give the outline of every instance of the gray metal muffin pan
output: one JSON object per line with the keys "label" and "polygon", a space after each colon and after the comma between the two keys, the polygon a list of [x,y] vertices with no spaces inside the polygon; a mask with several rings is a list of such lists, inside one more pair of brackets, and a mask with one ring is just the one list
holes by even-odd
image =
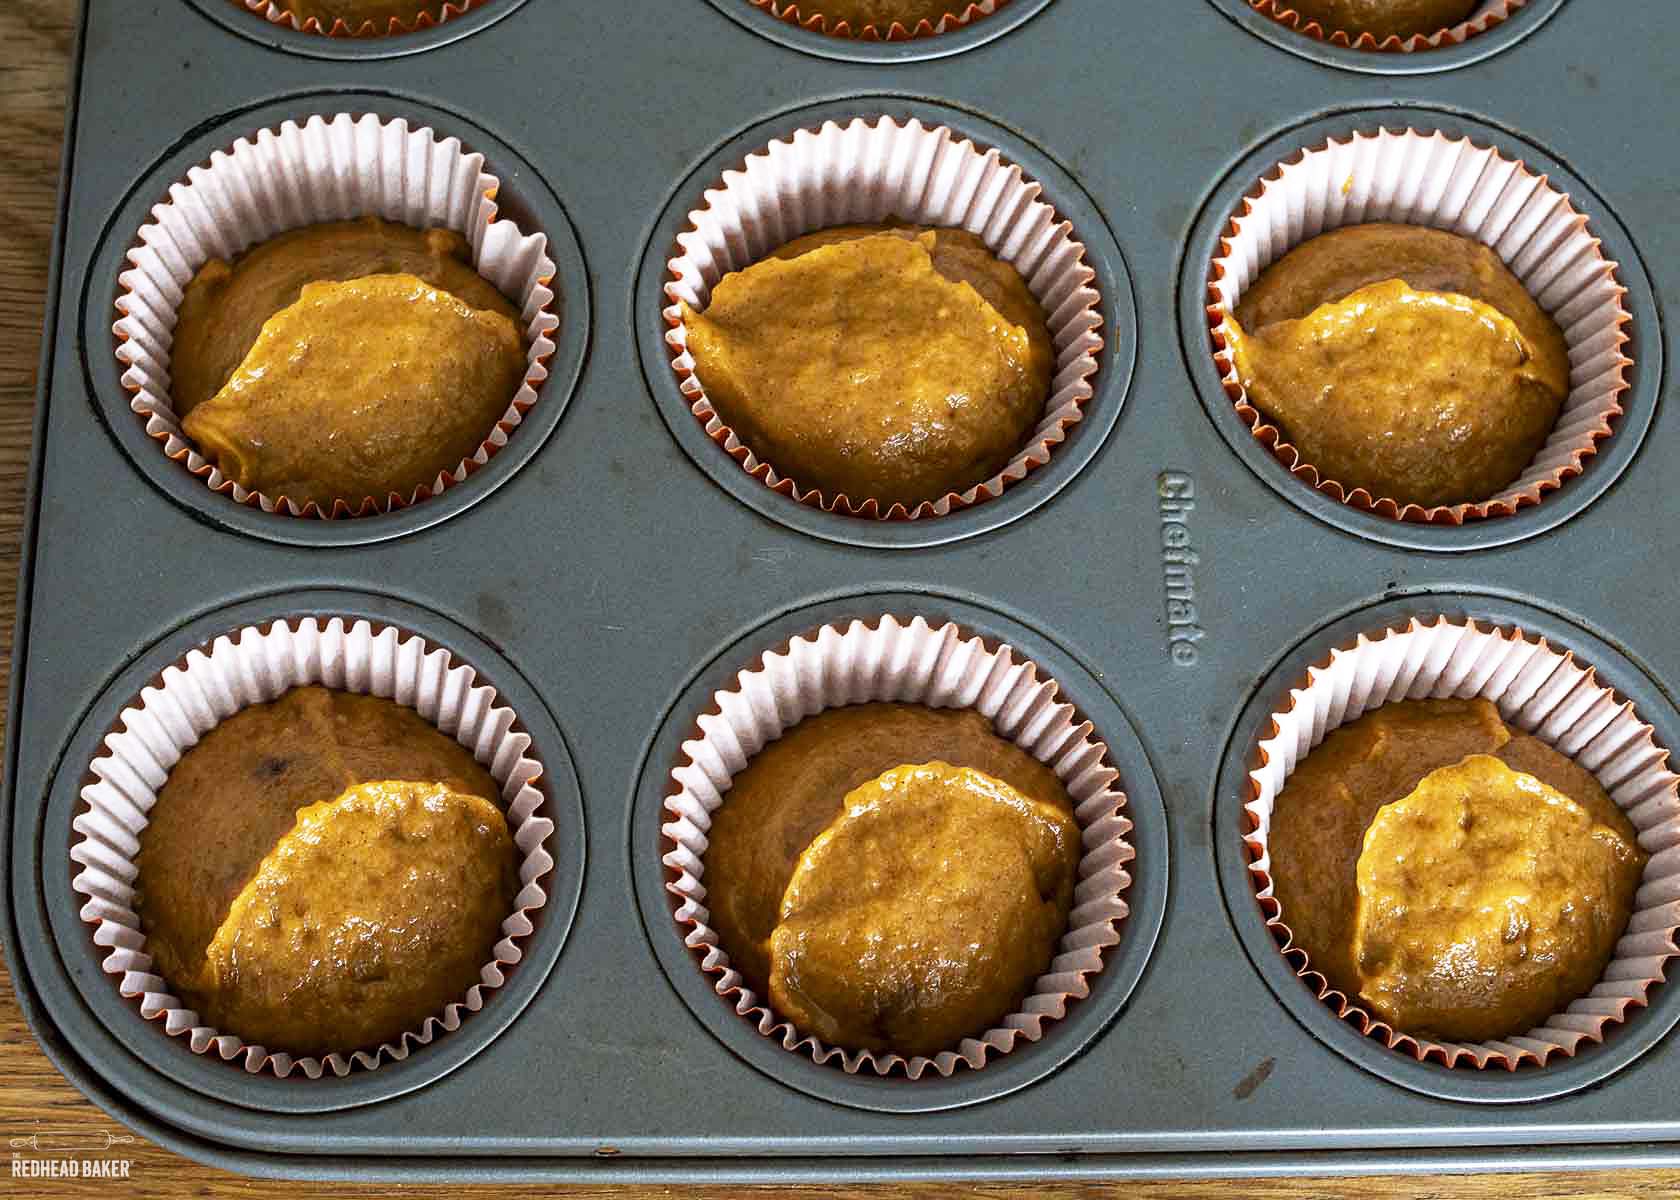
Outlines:
{"label": "gray metal muffin pan", "polygon": [[[1680,128],[1667,120],[1680,10],[1664,1],[1533,0],[1500,31],[1438,56],[1363,56],[1297,40],[1230,0],[1133,7],[1099,0],[1016,0],[965,32],[902,47],[825,42],[733,0],[608,5],[506,0],[417,38],[337,44],[287,34],[218,0],[88,0],[78,53],[42,367],[5,772],[6,950],[20,1000],[48,1055],[93,1099],[152,1140],[250,1174],[368,1179],[645,1181],[1095,1177],[1680,1164],[1680,1119],[1671,1106],[1680,993],[1667,986],[1602,1044],[1553,1067],[1484,1076],[1405,1060],[1335,1020],[1280,965],[1242,871],[1238,815],[1259,718],[1326,648],[1415,615],[1476,614],[1546,633],[1631,696],[1668,746],[1680,739],[1671,559],[1680,546],[1666,447],[1680,437],[1680,416],[1664,401],[1665,303],[1680,293],[1672,179]],[[369,616],[426,632],[505,688],[545,753],[557,820],[555,902],[510,982],[459,1030],[399,1063],[333,1081],[273,1080],[191,1054],[115,996],[68,889],[68,826],[91,747],[138,685],[215,631],[300,612]],[[698,697],[802,628],[886,612],[947,618],[1016,643],[1047,667],[1110,743],[1135,803],[1135,912],[1092,993],[1038,1043],[951,1080],[855,1079],[763,1043],[704,989],[677,941],[656,863],[659,785]],[[117,265],[149,203],[208,151],[284,118],[338,110],[410,117],[485,151],[507,210],[551,235],[565,308],[554,380],[492,468],[403,514],[332,525],[242,512],[161,461],[115,391],[109,328]],[[821,516],[763,494],[686,424],[658,351],[657,276],[685,214],[718,171],[755,146],[826,117],[883,114],[946,122],[1026,167],[1094,252],[1108,339],[1089,415],[1044,470],[963,516],[885,528]],[[1219,397],[1197,315],[1210,236],[1258,172],[1313,140],[1379,124],[1456,129],[1541,164],[1577,198],[1621,267],[1634,317],[1629,412],[1587,471],[1527,515],[1437,537],[1364,519],[1279,475]],[[1163,603],[1162,498],[1188,490],[1197,627],[1193,662],[1172,658]]]}

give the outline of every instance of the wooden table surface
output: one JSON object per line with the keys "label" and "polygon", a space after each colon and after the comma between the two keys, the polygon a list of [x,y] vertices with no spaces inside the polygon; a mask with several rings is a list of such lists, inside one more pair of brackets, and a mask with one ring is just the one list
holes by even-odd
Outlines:
{"label": "wooden table surface", "polygon": [[[0,130],[6,144],[6,162],[0,169],[0,681],[9,668],[23,507],[45,282],[53,227],[65,85],[73,39],[75,0],[0,0]],[[817,1196],[832,1200],[863,1195],[937,1197],[1025,1194],[1062,1199],[1095,1197],[1288,1200],[1346,1195],[1369,1197],[1651,1197],[1680,1195],[1680,1170],[1618,1173],[1363,1179],[1354,1181],[1279,1180],[1250,1183],[1067,1185],[1037,1188],[949,1186],[766,1188],[756,1194]],[[407,1187],[319,1187],[252,1181],[189,1161],[142,1140],[109,1152],[132,1159],[128,1184],[13,1179],[0,1170],[0,1195],[54,1195],[259,1197],[289,1195],[344,1197],[443,1195],[446,1189]],[[38,1133],[117,1129],[117,1125],[73,1088],[41,1053],[13,997],[8,976],[0,966],[0,1136],[11,1138]],[[693,1196],[705,1200],[741,1195],[739,1188],[589,1188],[553,1189],[573,1197]],[[477,1194],[529,1195],[531,1188],[476,1188]]]}

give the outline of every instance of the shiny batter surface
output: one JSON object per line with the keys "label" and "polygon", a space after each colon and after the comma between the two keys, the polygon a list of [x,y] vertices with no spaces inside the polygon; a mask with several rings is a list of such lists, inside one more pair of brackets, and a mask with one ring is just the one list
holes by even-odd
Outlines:
{"label": "shiny batter surface", "polygon": [[337,498],[356,508],[365,497],[406,499],[477,451],[511,401],[525,373],[522,339],[513,322],[499,312],[477,309],[410,274],[391,274],[304,285],[297,300],[268,319],[254,345],[219,392],[186,415],[182,429],[225,474],[248,489],[331,510]]}
{"label": "shiny batter surface", "polygon": [[1004,467],[1042,415],[1054,358],[1043,311],[1013,268],[990,254],[978,237],[960,230],[888,226],[845,226],[802,237],[718,283],[704,314],[685,307],[683,317],[697,374],[718,414],[759,457],[802,486],[860,503],[869,498],[910,508],[981,483]]}
{"label": "shiny batter surface", "polygon": [[770,994],[769,940],[779,920],[783,896],[802,853],[840,814],[847,794],[885,772],[903,764],[937,760],[981,771],[1035,800],[1071,814],[1073,803],[1054,772],[1012,743],[996,735],[988,718],[970,709],[937,709],[907,704],[871,703],[831,709],[807,718],[761,750],[736,777],[712,820],[705,857],[705,880],[710,921],[734,967],[761,998]]}
{"label": "shiny batter surface", "polygon": [[278,0],[279,7],[301,20],[316,19],[323,28],[330,31],[335,20],[341,19],[354,31],[359,30],[365,21],[375,21],[382,33],[391,19],[398,19],[411,26],[418,14],[425,13],[434,19],[441,17],[446,0]]}
{"label": "shiny batter surface", "polygon": [[352,786],[337,798],[307,806],[240,892],[207,948],[201,1016],[213,1026],[274,1050],[315,1055],[393,1043],[480,983],[480,969],[490,958],[516,891],[513,849],[503,815],[495,805],[479,796],[451,791],[442,784],[382,781]]}
{"label": "shiny batter surface", "polygon": [[172,769],[138,838],[136,907],[158,971],[196,1006],[194,986],[204,967],[206,947],[264,858],[293,827],[299,811],[363,782],[389,780],[423,781],[497,802],[500,788],[470,752],[409,709],[384,699],[309,686],[291,690],[274,702],[246,708],[211,729]]}
{"label": "shiny batter surface", "polygon": [[1489,701],[1447,699],[1398,702],[1382,706],[1331,732],[1298,765],[1275,800],[1269,841],[1274,892],[1293,938],[1332,987],[1351,998],[1359,998],[1364,982],[1354,954],[1355,924],[1359,898],[1358,866],[1368,830],[1383,807],[1406,798],[1429,773],[1478,755],[1491,756],[1572,799],[1593,821],[1631,844],[1636,836],[1631,823],[1592,775],[1540,740],[1507,728]]}
{"label": "shiny batter surface", "polygon": [[1080,847],[1079,827],[1063,809],[1027,797],[986,774],[936,761],[892,769],[847,794],[841,814],[802,854],[781,902],[780,920],[771,938],[770,1000],[797,1027],[843,1047],[927,1056],[983,1031],[1016,1008],[1048,964],[1067,919]]}
{"label": "shiny batter surface", "polygon": [[1358,862],[1358,903],[1353,950],[1363,982],[1361,995],[1374,1011],[1401,1029],[1453,1040],[1488,1040],[1527,1032],[1597,983],[1628,920],[1646,857],[1631,839],[1600,823],[1566,795],[1490,756],[1475,755],[1427,774],[1410,794],[1378,811]]}
{"label": "shiny batter surface", "polygon": [[805,16],[818,12],[825,16],[830,28],[843,20],[850,24],[854,37],[866,26],[874,25],[879,33],[885,33],[895,21],[912,32],[923,19],[936,27],[944,16],[959,14],[967,8],[970,0],[800,0],[800,11]]}
{"label": "shiny batter surface", "polygon": [[1488,246],[1442,231],[1407,225],[1369,224],[1338,229],[1309,240],[1266,269],[1241,299],[1227,328],[1236,368],[1251,401],[1323,476],[1381,497],[1428,506],[1484,501],[1519,477],[1549,435],[1569,387],[1568,353],[1561,332]]}
{"label": "shiny batter surface", "polygon": [[1380,42],[1391,36],[1406,38],[1431,35],[1462,22],[1476,11],[1481,0],[1287,0],[1287,6],[1296,10],[1303,22],[1318,21],[1328,33],[1339,30],[1353,36],[1368,33]]}

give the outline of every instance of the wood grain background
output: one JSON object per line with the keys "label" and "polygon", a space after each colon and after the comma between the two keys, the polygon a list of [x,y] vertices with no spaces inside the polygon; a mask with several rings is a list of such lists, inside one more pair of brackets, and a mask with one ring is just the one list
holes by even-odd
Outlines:
{"label": "wood grain background", "polygon": [[[0,167],[0,674],[8,671],[43,298],[53,229],[65,86],[73,40],[75,0],[0,0],[0,122],[7,157]],[[1059,1200],[1094,1200],[1098,1197],[1285,1200],[1351,1195],[1383,1200],[1392,1198],[1661,1197],[1680,1195],[1680,1170],[1618,1173],[1365,1179],[1349,1181],[1278,1180],[1257,1182],[975,1187],[964,1185],[752,1189],[758,1195],[802,1195],[834,1200],[862,1197],[931,1197],[1033,1195]],[[437,1196],[462,1190],[407,1187],[319,1187],[252,1181],[196,1164],[141,1140],[109,1152],[132,1159],[132,1178],[127,1184],[13,1179],[0,1167],[0,1195],[60,1196],[345,1197]],[[118,1125],[73,1089],[37,1048],[0,967],[0,1137],[118,1130]],[[740,1188],[585,1188],[553,1189],[575,1199],[681,1196],[709,1200],[741,1195]],[[472,1189],[475,1195],[529,1196],[530,1187]]]}

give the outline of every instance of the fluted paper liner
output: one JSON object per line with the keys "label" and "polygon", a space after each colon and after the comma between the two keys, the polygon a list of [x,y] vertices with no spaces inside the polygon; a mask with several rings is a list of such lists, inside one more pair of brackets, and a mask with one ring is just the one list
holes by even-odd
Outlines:
{"label": "fluted paper liner", "polygon": [[1393,34],[1379,41],[1369,33],[1361,33],[1355,39],[1343,30],[1325,27],[1317,21],[1305,17],[1292,7],[1290,0],[1247,0],[1255,10],[1304,35],[1342,47],[1350,47],[1357,50],[1411,53],[1461,44],[1471,38],[1498,26],[1526,4],[1527,0],[1486,0],[1466,20],[1427,34],[1414,35],[1403,39]]}
{"label": "fluted paper liner", "polygon": [[268,0],[234,0],[251,12],[261,15],[273,24],[284,24],[297,31],[336,37],[369,37],[409,33],[435,27],[491,1],[489,0],[448,0],[437,19],[416,7],[416,14],[410,19],[390,17],[383,29],[370,17],[354,28],[341,18],[335,18],[330,27],[324,29],[317,18],[300,19],[285,5]]}
{"label": "fluted paper liner", "polygon": [[[124,710],[89,769],[93,780],[81,790],[86,809],[75,818],[71,859],[80,866],[72,885],[84,900],[79,916],[93,927],[94,943],[109,950],[100,965],[144,1018],[160,1021],[170,1035],[184,1038],[194,1053],[241,1061],[246,1071],[286,1077],[296,1068],[312,1079],[407,1058],[413,1048],[459,1028],[465,1013],[478,1011],[523,955],[520,943],[534,931],[531,916],[548,902],[542,880],[555,865],[545,845],[554,828],[539,789],[543,766],[531,753],[531,739],[493,687],[479,683],[473,667],[454,661],[449,651],[392,626],[313,617],[225,635],[168,668]],[[291,688],[311,684],[382,697],[408,706],[470,750],[498,783],[519,864],[520,889],[489,962],[481,968],[479,985],[394,1043],[316,1058],[274,1052],[203,1024],[153,969],[134,904],[138,838],[170,770],[212,727],[244,708],[276,699]]]}
{"label": "fluted paper liner", "polygon": [[[1352,507],[1411,522],[1453,525],[1512,513],[1533,505],[1580,473],[1621,414],[1630,360],[1625,351],[1631,317],[1624,303],[1625,292],[1589,223],[1565,195],[1519,162],[1471,141],[1411,130],[1360,134],[1305,150],[1272,170],[1245,198],[1210,268],[1207,312],[1215,361],[1240,418],[1296,477]],[[1296,246],[1331,229],[1377,221],[1423,225],[1474,239],[1491,247],[1561,329],[1569,349],[1571,386],[1552,433],[1522,475],[1494,497],[1480,502],[1428,507],[1381,497],[1323,476],[1248,399],[1229,352],[1224,326],[1244,291],[1266,267]]]}
{"label": "fluted paper liner", "polygon": [[[1104,950],[1120,942],[1133,852],[1122,784],[1094,727],[1058,696],[1058,685],[1006,645],[991,646],[951,624],[934,627],[918,616],[906,624],[885,615],[872,627],[860,620],[828,626],[766,654],[758,664],[739,673],[733,687],[715,692],[711,710],[698,716],[698,736],[683,743],[683,762],[670,772],[675,791],[665,799],[664,864],[672,874],[666,886],[677,902],[674,917],[716,991],[762,1034],[822,1064],[837,1060],[848,1074],[868,1066],[881,1076],[898,1069],[914,1081],[930,1068],[947,1077],[961,1065],[980,1070],[991,1057],[1010,1052],[1021,1040],[1038,1041],[1049,1023],[1064,1016],[1069,1002],[1089,995],[1090,978],[1104,968]],[[770,1009],[733,968],[709,921],[703,872],[712,812],[725,803],[732,780],[758,751],[803,719],[835,706],[883,700],[977,711],[991,719],[995,731],[1053,769],[1073,800],[1083,844],[1068,925],[1050,965],[1020,1008],[984,1034],[930,1057],[844,1050],[797,1029]]]}
{"label": "fluted paper liner", "polygon": [[[483,155],[466,151],[456,137],[440,138],[431,128],[410,129],[406,120],[339,114],[329,120],[312,116],[301,126],[291,121],[240,139],[170,187],[167,200],[152,209],[152,221],[140,229],[119,282],[116,356],[124,366],[122,385],[132,393],[131,407],[167,456],[235,502],[293,516],[358,516],[405,507],[460,483],[498,452],[535,402],[554,348],[556,298],[550,286],[556,271],[543,233],[523,234],[512,221],[497,218],[498,178],[486,172]],[[340,498],[329,514],[314,504],[247,490],[224,475],[183,433],[171,402],[170,355],[179,303],[194,273],[214,256],[230,260],[248,247],[293,228],[368,215],[412,226],[450,228],[466,237],[477,271],[515,303],[526,326],[527,364],[524,382],[473,455],[410,494]]]}
{"label": "fluted paper liner", "polygon": [[[1326,666],[1310,668],[1304,686],[1291,690],[1288,707],[1271,715],[1272,731],[1258,742],[1259,766],[1250,773],[1254,796],[1246,806],[1251,877],[1269,927],[1297,974],[1336,1014],[1395,1050],[1449,1067],[1542,1066],[1556,1056],[1571,1057],[1583,1043],[1597,1043],[1634,1008],[1643,1007],[1677,951],[1676,932],[1680,925],[1680,778],[1668,769],[1668,753],[1629,703],[1598,681],[1592,668],[1541,639],[1529,640],[1521,630],[1482,627],[1441,617],[1430,625],[1414,619],[1405,630],[1386,632],[1333,652]],[[1598,985],[1535,1029],[1495,1042],[1437,1042],[1398,1031],[1339,990],[1332,989],[1293,940],[1287,917],[1273,894],[1268,842],[1274,803],[1297,764],[1331,731],[1382,705],[1404,699],[1480,697],[1495,703],[1506,724],[1535,736],[1592,773],[1637,829],[1639,844],[1650,856],[1634,901],[1634,913]]]}
{"label": "fluted paper liner", "polygon": [[778,0],[748,0],[756,7],[783,21],[828,35],[871,41],[899,41],[932,36],[961,28],[978,18],[989,15],[1004,6],[1009,0],[950,0],[949,10],[936,21],[921,18],[912,29],[896,19],[883,28],[878,23],[867,23],[856,29],[845,18],[832,18],[822,12],[823,0],[809,0],[802,4],[795,0],[786,4]]}
{"label": "fluted paper liner", "polygon": [[[802,504],[856,516],[897,519],[938,516],[991,499],[1044,463],[1083,415],[1102,342],[1094,273],[1071,226],[1040,198],[1041,188],[994,149],[983,150],[946,127],[856,117],[843,126],[832,121],[772,143],[706,191],[668,263],[666,338],[682,394],[709,437],[760,482]],[[912,512],[896,502],[884,513],[875,497],[825,496],[818,488],[807,489],[755,455],[713,409],[694,370],[681,317],[682,301],[697,311],[706,309],[713,287],[728,273],[748,267],[778,247],[804,234],[841,224],[882,222],[892,216],[917,225],[964,228],[981,238],[994,255],[1014,266],[1044,309],[1055,358],[1044,414],[1002,472],[965,491],[922,502]]]}

